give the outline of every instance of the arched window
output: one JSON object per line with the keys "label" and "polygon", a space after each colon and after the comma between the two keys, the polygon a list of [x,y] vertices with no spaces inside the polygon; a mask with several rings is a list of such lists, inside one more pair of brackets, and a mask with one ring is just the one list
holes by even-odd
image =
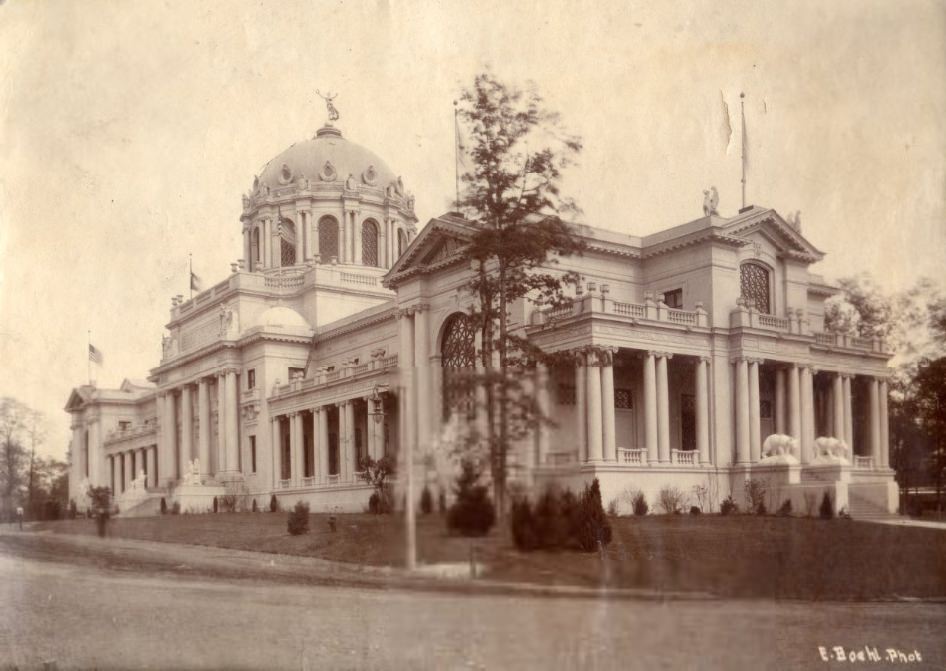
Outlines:
{"label": "arched window", "polygon": [[741,265],[740,270],[741,294],[744,299],[754,301],[755,307],[760,313],[771,314],[770,291],[770,276],[769,269],[764,265],[753,262],[746,262]]}
{"label": "arched window", "polygon": [[402,255],[407,246],[407,237],[403,229],[398,229],[397,234],[397,254],[399,258]]}
{"label": "arched window", "polygon": [[291,220],[283,218],[280,222],[278,232],[280,240],[280,266],[284,267],[296,265],[296,244],[295,227]]}
{"label": "arched window", "polygon": [[379,249],[378,245],[379,229],[377,223],[370,219],[363,222],[362,229],[362,264],[368,266],[379,266]]}
{"label": "arched window", "polygon": [[449,317],[444,327],[441,345],[441,363],[443,370],[443,416],[446,420],[454,409],[462,410],[470,418],[474,413],[474,390],[469,383],[469,375],[475,368],[476,353],[475,348],[475,336],[473,323],[469,316],[463,313],[455,313]]}
{"label": "arched window", "polygon": [[338,224],[335,218],[330,216],[326,216],[320,219],[318,231],[319,245],[319,253],[323,262],[328,262],[333,257],[339,258],[339,235]]}
{"label": "arched window", "polygon": [[252,237],[251,266],[250,270],[252,271],[256,269],[257,264],[259,264],[261,259],[260,238],[260,229],[258,226],[253,229]]}

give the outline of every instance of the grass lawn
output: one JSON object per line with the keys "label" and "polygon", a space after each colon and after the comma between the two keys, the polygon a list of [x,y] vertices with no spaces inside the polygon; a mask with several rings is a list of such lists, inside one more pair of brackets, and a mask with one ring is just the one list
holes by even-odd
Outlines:
{"label": "grass lawn", "polygon": [[[903,597],[946,597],[946,531],[885,525],[846,520],[706,515],[611,518],[615,536],[604,561],[597,555],[569,551],[520,553],[513,548],[507,529],[496,529],[487,537],[473,541],[478,559],[488,564],[487,578],[544,583],[702,591],[727,596],[797,599],[865,599]],[[311,514],[309,534],[290,537],[286,527],[287,513],[239,513],[114,519],[109,530],[113,536],[318,557],[337,561],[396,566],[404,564],[403,517],[360,514],[338,515],[338,532],[328,530],[327,515]],[[472,541],[447,535],[442,516],[418,516],[418,550],[421,563],[468,561]],[[91,519],[38,523],[35,528],[64,533],[96,533]]]}

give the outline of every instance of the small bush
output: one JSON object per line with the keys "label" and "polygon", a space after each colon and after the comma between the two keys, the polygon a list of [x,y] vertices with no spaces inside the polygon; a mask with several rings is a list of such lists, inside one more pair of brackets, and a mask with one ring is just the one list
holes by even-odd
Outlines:
{"label": "small bush", "polygon": [[213,499],[213,511],[214,513],[218,513],[219,503],[218,505],[218,500],[216,496],[214,496]]}
{"label": "small bush", "polygon": [[433,511],[433,498],[431,493],[429,487],[425,485],[422,491],[420,499],[420,510],[422,514],[427,515],[431,514]]}
{"label": "small bush", "polygon": [[224,512],[235,512],[237,507],[238,499],[236,495],[232,494],[224,495],[220,501],[220,506]]}
{"label": "small bush", "polygon": [[309,503],[302,501],[298,501],[293,510],[289,513],[287,527],[288,525],[288,532],[292,535],[299,535],[307,533],[309,529]]}
{"label": "small bush", "polygon": [[825,491],[823,495],[821,503],[819,507],[819,516],[823,519],[832,519],[834,516],[833,506],[831,497],[828,491]]}
{"label": "small bush", "polygon": [[746,509],[759,515],[764,515],[766,512],[765,500],[767,488],[765,480],[757,479],[751,479],[746,481],[745,486]]}
{"label": "small bush", "polygon": [[171,514],[175,515],[179,515],[181,512],[181,507],[180,502],[176,501],[172,504],[171,510]]}
{"label": "small bush", "polygon": [[162,515],[167,514],[168,512],[168,508],[166,500],[163,496],[160,501],[160,511]]}
{"label": "small bush", "polygon": [[614,517],[618,516],[618,503],[616,499],[612,499],[609,503],[607,509],[607,516]]}
{"label": "small bush", "polygon": [[679,488],[671,486],[664,486],[659,493],[658,504],[665,514],[675,514],[681,512],[684,504],[684,494]]}
{"label": "small bush", "polygon": [[269,508],[270,512],[279,512],[279,503],[277,498],[275,494],[272,494],[271,496]]}
{"label": "small bush", "polygon": [[702,510],[697,506],[694,505],[690,507],[690,511],[689,512],[691,516],[694,516],[702,514]]}
{"label": "small bush", "polygon": [[644,493],[639,490],[633,499],[632,505],[633,507],[633,512],[635,516],[644,516],[648,514],[649,508]]}
{"label": "small bush", "polygon": [[721,503],[720,510],[720,514],[724,516],[738,513],[739,509],[737,504],[733,500],[731,494]]}
{"label": "small bush", "polygon": [[468,459],[464,459],[461,464],[461,472],[457,479],[456,494],[456,502],[448,509],[447,522],[448,529],[466,536],[482,536],[489,532],[495,522],[495,508],[489,498],[486,486],[479,484],[480,475],[474,463]]}
{"label": "small bush", "polygon": [[534,518],[531,504],[527,498],[522,497],[513,501],[511,510],[510,521],[512,535],[515,546],[521,551],[533,551],[541,546],[540,539],[538,535],[536,522]]}
{"label": "small bush", "polygon": [[391,491],[391,487],[389,483],[384,483],[382,489],[373,491],[369,498],[368,505],[368,511],[372,514],[387,514],[393,511],[394,505],[394,498]]}
{"label": "small bush", "polygon": [[791,516],[792,512],[792,503],[790,499],[786,499],[779,508],[776,514],[781,517],[786,517]]}
{"label": "small bush", "polygon": [[252,507],[251,509],[253,513],[258,512],[258,507],[257,500],[254,498],[252,501]]}
{"label": "small bush", "polygon": [[610,543],[612,536],[611,528],[602,505],[599,480],[595,478],[590,486],[586,485],[580,499],[572,527],[573,536],[581,550],[590,552],[598,549],[599,543],[605,546]]}
{"label": "small bush", "polygon": [[539,546],[548,549],[556,549],[565,547],[569,541],[571,520],[574,516],[577,508],[577,502],[573,494],[569,491],[562,492],[557,488],[551,485],[539,498],[532,511]]}

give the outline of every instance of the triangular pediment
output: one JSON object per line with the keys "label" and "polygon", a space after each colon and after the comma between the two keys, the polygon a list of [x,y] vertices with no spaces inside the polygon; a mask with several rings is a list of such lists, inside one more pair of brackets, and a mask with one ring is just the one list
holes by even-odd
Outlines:
{"label": "triangular pediment", "polygon": [[383,279],[384,285],[392,289],[401,282],[411,276],[425,273],[456,262],[461,258],[460,254],[473,231],[472,227],[457,215],[447,214],[430,220],[411,242]]}
{"label": "triangular pediment", "polygon": [[74,388],[71,392],[65,408],[66,412],[70,412],[82,409],[91,398],[92,394],[92,388],[87,386],[83,386],[81,387]]}
{"label": "triangular pediment", "polygon": [[766,209],[758,212],[750,212],[748,216],[735,218],[726,224],[723,229],[726,234],[736,237],[747,239],[756,232],[772,243],[779,255],[811,263],[820,261],[825,255],[813,245],[800,233],[800,223],[786,220],[774,210]]}

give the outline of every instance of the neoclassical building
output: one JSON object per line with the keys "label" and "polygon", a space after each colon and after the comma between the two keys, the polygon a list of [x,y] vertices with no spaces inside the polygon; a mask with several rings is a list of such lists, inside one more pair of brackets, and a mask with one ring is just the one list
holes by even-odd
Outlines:
{"label": "neoclassical building", "polygon": [[[160,498],[195,512],[210,509],[214,497],[233,495],[245,506],[267,507],[272,493],[286,506],[307,499],[315,510],[363,510],[371,491],[358,474],[364,457],[401,456],[407,442],[414,446],[414,479],[433,488],[450,486],[442,467],[456,420],[448,382],[453,371],[476,366],[477,335],[468,320],[470,267],[462,252],[472,228],[452,212],[432,219],[418,231],[413,198],[384,161],[327,124],[312,139],[293,145],[267,164],[242,202],[243,251],[228,277],[189,300],[173,298],[161,358],[146,381],[128,379],[116,390],[77,386],[65,406],[72,417],[71,496],[80,502],[89,483],[111,487],[124,514],[153,513]],[[808,268],[824,256],[802,236],[800,225],[767,208],[750,206],[727,218],[711,213],[647,237],[576,225],[587,247],[583,255],[560,259],[558,269],[578,271],[583,280],[569,307],[547,310],[522,301],[513,306],[511,326],[546,351],[571,353],[568,365],[525,371],[538,405],[555,421],[517,444],[510,458],[511,480],[534,487],[553,481],[575,487],[598,476],[605,500],[625,501],[627,491],[643,490],[653,506],[662,487],[673,486],[689,496],[697,487],[710,491],[710,508],[731,493],[740,504],[745,481],[764,477],[774,505],[789,497],[797,512],[828,490],[836,506],[858,515],[893,511],[898,504],[887,444],[887,360],[883,342],[823,331],[824,303],[837,289]],[[791,436],[795,440],[775,450],[772,434]],[[477,419],[464,411],[460,423]]]}

